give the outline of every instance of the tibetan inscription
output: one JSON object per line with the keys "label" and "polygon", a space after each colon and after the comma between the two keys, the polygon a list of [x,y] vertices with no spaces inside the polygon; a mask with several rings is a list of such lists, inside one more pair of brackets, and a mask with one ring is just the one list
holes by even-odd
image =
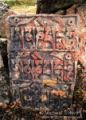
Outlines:
{"label": "tibetan inscription", "polygon": [[10,76],[12,85],[15,92],[15,94],[13,98],[15,100],[19,99],[20,100],[23,107],[30,107],[37,108],[40,110],[41,108],[45,108],[49,111],[51,111],[56,112],[64,110],[64,108],[68,108],[72,109],[71,107],[74,88],[76,80],[77,64],[76,58],[74,54],[78,49],[78,35],[77,31],[78,25],[78,17],[76,16],[68,16],[48,15],[38,15],[34,16],[13,16],[9,18],[10,32],[11,40],[9,43],[8,55],[9,57],[9,64]]}

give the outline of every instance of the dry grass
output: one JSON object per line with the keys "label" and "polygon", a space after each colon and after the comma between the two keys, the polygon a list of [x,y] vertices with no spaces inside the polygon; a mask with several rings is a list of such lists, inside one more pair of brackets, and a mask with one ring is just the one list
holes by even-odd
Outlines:
{"label": "dry grass", "polygon": [[35,14],[36,12],[36,5],[34,6],[22,5],[17,5],[13,6],[10,8],[18,14]]}

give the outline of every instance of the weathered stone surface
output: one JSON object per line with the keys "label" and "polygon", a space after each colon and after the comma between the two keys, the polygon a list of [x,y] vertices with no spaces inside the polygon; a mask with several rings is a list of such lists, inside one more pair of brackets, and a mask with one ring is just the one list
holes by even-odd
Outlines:
{"label": "weathered stone surface", "polygon": [[8,11],[9,7],[8,5],[3,2],[0,2],[0,17],[3,16],[4,13]]}
{"label": "weathered stone surface", "polygon": [[8,93],[9,80],[8,75],[9,73],[8,68],[8,64],[7,51],[7,39],[3,38],[0,38],[0,102],[3,103],[8,103],[9,102]]}
{"label": "weathered stone surface", "polygon": [[7,39],[9,36],[8,32],[9,33],[7,21],[7,17],[12,14],[13,14],[13,12],[9,10],[9,6],[8,5],[1,2],[0,3],[0,102],[7,103],[9,102],[10,97],[8,97],[9,95],[9,91],[8,93],[9,89],[9,85],[10,85],[9,81],[9,77],[8,77],[9,75],[8,64],[7,49],[7,45],[8,39]]}
{"label": "weathered stone surface", "polygon": [[79,5],[85,2],[85,0],[51,0],[53,1],[49,0],[45,1],[47,0],[37,0],[37,13],[55,13],[60,10],[63,10],[65,15],[67,9],[71,7],[71,6],[75,4],[78,5]]}
{"label": "weathered stone surface", "polygon": [[[44,7],[50,4],[47,4],[49,3],[44,1],[46,0],[38,0],[38,8],[37,13],[50,13],[48,12],[52,13],[56,13],[61,15],[62,14],[68,15],[71,14],[78,14],[80,18],[80,27],[78,28],[78,32],[80,36],[80,43],[81,41],[80,46],[80,50],[76,53],[78,61],[81,63],[85,70],[86,68],[86,43],[85,45],[86,41],[86,5],[85,1],[86,2],[85,0],[81,1],[73,1],[71,6],[69,6],[63,9],[64,4],[60,4],[62,5],[60,10],[58,9],[58,5],[60,8],[59,3],[60,2],[55,3],[57,2],[54,3],[54,1],[51,2],[52,6],[54,6],[52,7],[54,10],[56,5],[57,7],[56,11],[52,11],[50,6],[51,6],[51,4],[49,7]],[[59,0],[55,0],[57,1]]]}
{"label": "weathered stone surface", "polygon": [[8,35],[9,31],[8,33],[9,29],[8,31],[7,17],[10,15],[14,14],[14,12],[10,10],[8,5],[2,2],[0,2],[0,39],[1,37],[4,38],[2,37],[6,38],[10,35]]}
{"label": "weathered stone surface", "polygon": [[3,66],[4,64],[5,69],[8,69],[8,64],[7,51],[7,43],[9,41],[5,38],[0,38],[0,51],[1,57],[2,63],[1,61],[2,65],[0,66]]}
{"label": "weathered stone surface", "polygon": [[[67,113],[68,111],[69,106],[72,112],[72,106],[71,108],[72,101],[72,97],[75,83],[76,79],[75,72],[76,74],[76,60],[74,54],[77,49],[78,51],[78,37],[77,30],[78,22],[78,18],[75,14],[75,16],[69,16],[41,15],[37,15],[35,16],[14,16],[10,17],[9,22],[11,34],[11,40],[9,43],[9,60],[10,76],[12,84],[12,87],[15,94],[13,95],[14,101],[19,100],[20,100],[23,107],[32,107],[35,109],[37,108],[38,110],[42,109],[53,112],[57,111],[63,111],[63,107],[67,107]],[[63,115],[65,114],[60,114]]]}
{"label": "weathered stone surface", "polygon": [[3,17],[6,12],[8,12],[8,8],[7,4],[5,4],[2,2],[0,2],[0,37],[5,35],[5,30],[3,29],[7,28],[5,26],[5,22],[4,17]]}
{"label": "weathered stone surface", "polygon": [[[70,4],[66,4],[69,6],[64,6],[62,3],[60,7],[57,6],[59,5],[52,5],[48,6],[46,5],[45,6],[45,8],[41,8],[43,7],[38,3],[39,5],[39,9],[38,7],[37,13],[43,13],[41,12],[46,13],[50,13],[65,14],[71,14],[78,13],[80,17],[81,30],[80,28],[79,32],[81,33],[81,40],[83,40],[83,36],[85,38],[86,33],[86,29],[85,20],[86,22],[85,18],[86,14],[85,16],[86,12],[85,14],[86,8],[84,5],[82,5],[78,6],[79,2],[78,0],[77,0],[78,4],[72,5],[72,3]],[[4,32],[3,26],[4,25],[6,25],[2,21],[0,25],[0,27],[1,25],[3,30],[3,34]],[[81,78],[78,78],[80,81],[78,81],[76,82],[79,83],[81,81]],[[79,99],[79,97],[78,96],[77,96],[76,100],[77,98],[77,103]],[[79,86],[83,86],[82,84],[77,85]],[[82,97],[81,99],[80,97],[81,101],[83,101]],[[52,1],[50,0],[51,4],[52,4],[52,2],[53,0]],[[1,77],[2,76],[2,73],[0,73]],[[79,95],[82,94],[83,96],[83,93],[80,93]],[[5,99],[1,98],[3,102],[3,100]],[[49,0],[46,0],[46,3],[47,4],[47,1]],[[7,16],[4,18],[7,18],[8,14]],[[7,34],[3,35],[3,36],[7,36],[5,35]],[[85,81],[84,85],[86,84],[86,83]],[[43,9],[46,9],[46,11],[44,10]],[[86,95],[85,98],[83,99],[86,99]],[[81,56],[81,54],[78,55]],[[4,77],[5,75],[6,74],[3,75]],[[52,8],[50,7],[51,6],[52,6]],[[85,61],[86,63],[86,58]],[[84,104],[83,106],[85,107]],[[56,4],[55,2],[54,4]],[[3,19],[1,20],[3,21]],[[3,24],[3,25],[1,24],[3,23]],[[1,34],[2,36],[2,33]],[[3,71],[4,73],[4,70]],[[0,79],[1,81],[1,78]]]}

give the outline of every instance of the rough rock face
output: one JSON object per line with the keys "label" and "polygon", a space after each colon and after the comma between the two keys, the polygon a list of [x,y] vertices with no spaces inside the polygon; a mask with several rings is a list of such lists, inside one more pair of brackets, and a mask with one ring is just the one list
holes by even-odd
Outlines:
{"label": "rough rock face", "polygon": [[9,86],[8,77],[8,69],[5,68],[8,68],[8,64],[7,55],[7,39],[0,38],[0,102],[6,103],[9,102],[8,93],[8,84]]}
{"label": "rough rock face", "polygon": [[[51,13],[66,14],[73,14],[78,13],[80,17],[81,28],[79,32],[81,33],[81,37],[83,41],[83,36],[86,41],[85,33],[86,35],[85,31],[86,33],[86,11],[85,13],[86,9],[86,5],[82,5],[81,3],[85,1],[86,1],[86,0],[43,0],[38,0],[37,5],[38,5],[37,9],[37,13]],[[2,15],[2,13],[5,13],[6,10],[7,12],[7,7],[5,10],[4,8],[4,12],[2,12],[1,11],[3,11],[2,7],[2,3],[1,5],[1,9],[0,9],[1,15],[0,18],[1,16],[0,21],[0,28],[1,26],[0,31],[1,34],[0,35],[5,36],[7,36],[5,35],[7,34],[3,35],[4,32],[2,32],[4,29],[3,25],[5,25],[4,22],[5,24],[5,20],[3,23],[3,18],[6,18],[8,15],[6,17],[2,16],[5,14]],[[2,69],[2,71],[0,71],[0,89],[2,84],[2,89],[3,87],[3,86],[8,85],[4,83],[8,83],[6,81],[2,83],[1,78],[1,74],[3,79],[4,78],[4,76],[6,80],[7,75],[6,78],[5,76],[6,74],[5,72],[1,72],[5,70]],[[1,68],[3,68],[3,62],[2,61]],[[1,98],[1,101],[3,101],[3,98]],[[2,56],[0,59],[1,60],[2,60]],[[5,55],[7,56],[7,52]],[[74,3],[73,1],[74,1],[76,2]],[[84,40],[83,43],[85,43]],[[5,94],[7,94],[6,91]],[[2,51],[3,53],[3,48]],[[0,90],[1,92],[1,88]],[[0,96],[2,96],[1,94]],[[66,4],[63,4],[64,3]],[[5,58],[4,59],[5,61]]]}
{"label": "rough rock face", "polygon": [[8,11],[9,7],[8,5],[2,2],[0,2],[0,16],[1,16],[6,12]]}
{"label": "rough rock face", "polygon": [[[82,58],[79,59],[81,63],[82,62],[83,65],[85,67],[86,66],[86,58],[85,57],[83,58],[82,56],[86,56],[85,54],[86,54],[85,52],[85,47],[86,45],[85,45],[85,40],[86,40],[86,3],[85,3],[85,0],[78,0],[78,1],[77,0],[71,0],[70,2],[69,0],[60,0],[60,1],[59,0],[52,0],[52,2],[50,2],[50,0],[47,0],[47,3],[46,0],[38,0],[37,4],[38,6],[37,6],[37,13],[56,13],[56,14],[60,14],[61,15],[61,14],[64,14],[64,15],[69,15],[69,14],[78,14],[80,18],[80,26],[78,30],[79,33],[80,35],[81,44],[80,45],[83,44],[83,46],[82,47],[80,47],[80,50],[83,51],[83,53],[82,56],[81,56],[81,54],[80,55]],[[64,3],[63,5],[62,3]],[[81,50],[83,48],[83,50]],[[84,47],[84,48],[83,48]]]}
{"label": "rough rock face", "polygon": [[51,0],[53,1],[49,0],[45,1],[47,0],[37,0],[37,7],[38,5],[37,9],[37,13],[56,13],[60,11],[62,11],[61,14],[65,14],[67,9],[74,5],[74,4],[79,5],[85,2],[85,0]]}
{"label": "rough rock face", "polygon": [[37,11],[38,15],[40,13],[56,13],[62,15],[77,14],[79,15],[80,19],[80,26],[78,30],[80,37],[80,50],[76,53],[78,57],[78,66],[79,66],[77,74],[78,78],[77,76],[77,80],[76,84],[77,82],[75,89],[74,98],[77,102],[78,103],[83,104],[83,109],[86,109],[86,107],[84,107],[86,104],[86,86],[85,88],[86,84],[86,4],[86,0],[51,0],[53,1],[47,0],[47,3],[46,0],[38,0],[37,3]]}
{"label": "rough rock face", "polygon": [[4,28],[6,28],[5,25],[6,25],[5,23],[6,21],[5,20],[6,16],[5,18],[5,13],[7,13],[9,8],[9,6],[8,5],[3,3],[4,2],[0,2],[0,37],[6,37],[6,34],[4,33],[6,33]]}
{"label": "rough rock face", "polygon": [[8,13],[9,7],[8,5],[1,2],[0,1],[0,103],[3,102],[4,103],[8,103],[9,102],[8,93],[8,87],[9,83],[8,76],[8,66],[7,51],[7,39],[5,38],[1,38],[2,37],[6,37],[6,21],[7,15],[6,14]]}

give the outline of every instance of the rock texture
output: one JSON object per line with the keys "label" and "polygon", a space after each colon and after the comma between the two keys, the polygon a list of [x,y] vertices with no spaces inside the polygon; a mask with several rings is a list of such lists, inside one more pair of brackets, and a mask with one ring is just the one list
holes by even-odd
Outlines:
{"label": "rock texture", "polygon": [[4,29],[7,27],[5,27],[6,23],[5,25],[5,18],[7,17],[4,16],[6,12],[7,14],[9,7],[8,5],[3,3],[4,2],[0,2],[0,37],[6,37],[6,34],[4,33],[6,33]]}
{"label": "rock texture", "polygon": [[49,0],[45,1],[47,0],[37,0],[37,7],[38,5],[37,9],[37,13],[56,13],[60,11],[63,11],[62,14],[66,14],[66,10],[71,7],[71,6],[76,5],[76,6],[81,4],[85,2],[85,0],[51,0],[53,1]]}
{"label": "rock texture", "polygon": [[[86,102],[86,0],[51,0],[53,1],[47,0],[47,3],[46,0],[38,0],[37,3],[37,11],[38,15],[40,13],[46,13],[44,14],[48,13],[50,14],[52,13],[62,15],[77,14],[78,14],[80,19],[79,23],[80,21],[80,26],[78,30],[78,32],[80,36],[80,42],[81,42],[80,46],[80,50],[76,53],[78,57],[78,68],[77,79],[74,95],[74,101],[75,99],[76,103],[78,103],[83,105],[83,109],[85,109],[86,111],[86,106],[85,108]],[[84,116],[83,119],[84,120],[86,116],[85,117],[84,111],[83,116]]]}
{"label": "rock texture", "polygon": [[6,12],[8,11],[9,7],[8,5],[2,2],[0,2],[0,16],[1,16]]}
{"label": "rock texture", "polygon": [[[86,38],[85,36],[86,36],[86,6],[85,2],[86,0],[37,0],[37,13],[54,13],[62,15],[71,14],[75,14],[77,13],[80,17],[80,27],[79,31],[80,35],[80,40],[83,41],[82,44],[86,44],[85,42]],[[1,47],[0,52],[0,95],[1,99],[0,97],[1,102],[5,100],[5,102],[8,102],[9,101],[8,96],[9,96],[7,92],[8,88],[9,81],[8,78],[8,74],[6,74],[10,72],[4,68],[8,68],[7,66],[7,60],[6,60],[7,58],[7,51],[5,52],[3,53],[3,51],[4,47],[6,51],[6,46],[5,48],[6,42],[4,43],[5,42],[0,42],[0,49]],[[82,72],[80,69],[84,68],[83,67],[83,65],[79,63],[80,68],[79,70],[80,74],[81,73],[83,74],[78,75],[77,81],[79,81],[76,83],[81,83],[77,85],[78,87],[76,87],[77,91],[75,95],[77,100],[77,103],[79,98],[84,107],[85,107],[84,103],[85,101],[85,105],[86,104],[85,100],[86,102],[86,91],[85,89],[86,85],[85,87],[86,81],[86,77],[82,77],[85,76],[86,76],[86,74],[85,69],[83,73]],[[5,30],[6,26],[5,22],[6,24],[6,18],[11,14],[15,14],[12,12],[8,12],[9,10],[7,5],[3,6],[5,5],[2,3],[0,3],[0,37],[7,37],[6,31]],[[2,55],[4,55],[2,58],[1,54],[1,50],[2,51]],[[3,68],[4,64],[5,66],[7,67]],[[5,86],[4,92],[3,90],[4,86]],[[82,86],[82,88],[81,88],[78,86]],[[82,95],[81,97],[80,99],[80,95]],[[86,55],[86,53],[83,54]],[[84,37],[84,41],[83,39]],[[5,55],[4,53],[5,53],[6,53]],[[6,62],[6,64],[3,63],[5,63]],[[85,60],[86,62],[86,59]],[[5,61],[2,61],[3,60]]]}
{"label": "rock texture", "polygon": [[0,104],[1,102],[5,103],[9,102],[8,93],[9,80],[8,75],[8,64],[7,51],[7,39],[0,38]]}
{"label": "rock texture", "polygon": [[[9,101],[9,99],[8,94],[9,94],[8,90],[9,86],[8,88],[9,84],[9,81],[8,74],[9,76],[8,65],[7,50],[7,41],[8,41],[6,37],[7,37],[6,33],[8,30],[6,26],[6,20],[8,15],[7,15],[9,8],[9,6],[8,5],[1,2],[0,3],[0,103],[4,102],[2,103],[8,103]],[[6,38],[1,38],[4,37]]]}

